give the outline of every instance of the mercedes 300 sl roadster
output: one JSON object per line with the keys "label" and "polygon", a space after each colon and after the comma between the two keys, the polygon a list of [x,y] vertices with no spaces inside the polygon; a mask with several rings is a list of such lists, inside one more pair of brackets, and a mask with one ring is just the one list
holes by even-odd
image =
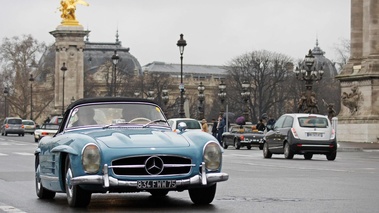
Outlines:
{"label": "mercedes 300 sl roadster", "polygon": [[223,149],[212,135],[199,131],[186,131],[186,125],[182,123],[178,132],[172,131],[160,107],[150,100],[117,97],[111,98],[103,98],[80,99],[68,106],[58,131],[55,136],[46,136],[41,139],[35,152],[35,179],[37,196],[41,199],[53,199],[56,193],[66,193],[69,206],[75,207],[89,206],[92,193],[123,192],[148,192],[153,196],[166,196],[169,191],[181,191],[188,190],[191,200],[196,204],[208,204],[212,202],[215,195],[217,182],[228,180],[229,175],[221,171]]}

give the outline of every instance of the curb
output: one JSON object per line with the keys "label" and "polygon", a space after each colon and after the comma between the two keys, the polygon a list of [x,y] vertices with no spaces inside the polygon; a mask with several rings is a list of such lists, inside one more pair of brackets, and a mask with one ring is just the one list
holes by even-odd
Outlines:
{"label": "curb", "polygon": [[337,151],[340,152],[362,152],[363,150],[362,148],[350,147],[341,147],[337,148]]}

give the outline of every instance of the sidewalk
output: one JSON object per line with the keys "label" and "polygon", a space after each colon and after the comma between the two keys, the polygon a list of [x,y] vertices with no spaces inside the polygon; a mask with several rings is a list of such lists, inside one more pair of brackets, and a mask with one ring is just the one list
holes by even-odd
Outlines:
{"label": "sidewalk", "polygon": [[347,152],[352,151],[350,152],[355,151],[372,150],[378,150],[379,152],[379,143],[372,143],[354,142],[338,142],[338,151],[343,151]]}

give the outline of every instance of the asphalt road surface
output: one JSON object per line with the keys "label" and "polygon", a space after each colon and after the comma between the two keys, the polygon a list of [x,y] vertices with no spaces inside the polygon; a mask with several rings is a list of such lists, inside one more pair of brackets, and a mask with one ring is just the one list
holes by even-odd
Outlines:
{"label": "asphalt road surface", "polygon": [[232,147],[225,150],[223,158],[223,171],[230,175],[230,179],[226,182],[218,183],[216,196],[211,205],[203,206],[197,206],[192,204],[187,191],[181,192],[171,192],[163,199],[153,199],[149,193],[114,194],[93,194],[90,205],[85,209],[75,209],[68,207],[65,194],[58,194],[54,200],[46,201],[38,199],[35,193],[34,176],[34,151],[37,146],[31,134],[24,137],[12,136],[0,136],[0,212],[108,212],[229,212],[323,212],[379,212],[379,150],[369,150],[358,152],[338,152],[336,161],[327,161],[324,155],[315,155],[312,160],[306,160],[300,155],[291,160],[284,159],[283,155],[274,155],[272,159],[264,159],[261,151],[255,148],[251,150],[246,149],[236,150]]}

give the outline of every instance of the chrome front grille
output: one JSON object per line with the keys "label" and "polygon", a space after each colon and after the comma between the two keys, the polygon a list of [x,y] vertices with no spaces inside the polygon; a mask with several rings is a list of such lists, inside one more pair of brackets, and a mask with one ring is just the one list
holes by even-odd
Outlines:
{"label": "chrome front grille", "polygon": [[163,175],[182,175],[190,173],[193,166],[195,166],[189,158],[184,157],[180,156],[164,155],[150,155],[148,156],[136,156],[119,159],[113,161],[110,167],[115,175],[136,176],[140,176]]}

